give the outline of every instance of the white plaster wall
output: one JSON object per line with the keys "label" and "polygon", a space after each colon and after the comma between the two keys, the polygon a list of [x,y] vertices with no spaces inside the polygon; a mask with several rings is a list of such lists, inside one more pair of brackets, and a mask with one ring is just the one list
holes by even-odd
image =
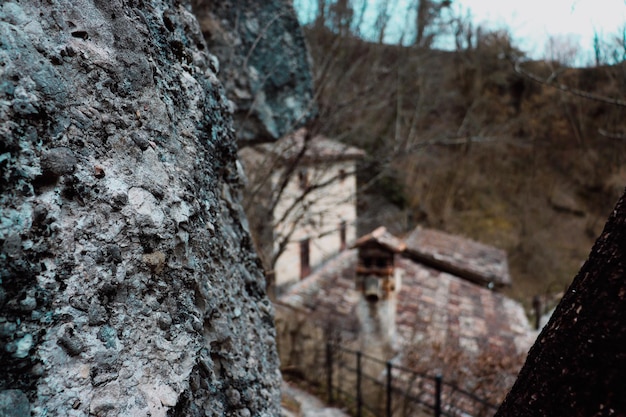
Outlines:
{"label": "white plaster wall", "polygon": [[[310,184],[313,188],[302,202],[281,221],[284,215],[303,193],[299,185],[298,175],[294,175],[286,188],[282,198],[274,212],[275,236],[275,251],[282,237],[291,233],[288,246],[278,260],[275,266],[276,285],[280,286],[298,281],[300,277],[300,241],[308,237],[310,241],[310,250],[309,257],[312,270],[340,251],[340,222],[346,221],[346,240],[348,244],[356,239],[356,161],[338,161],[306,167]],[[347,174],[343,182],[337,178],[342,169]],[[280,174],[276,173],[274,182],[278,182]],[[327,183],[318,189],[314,187]]]}

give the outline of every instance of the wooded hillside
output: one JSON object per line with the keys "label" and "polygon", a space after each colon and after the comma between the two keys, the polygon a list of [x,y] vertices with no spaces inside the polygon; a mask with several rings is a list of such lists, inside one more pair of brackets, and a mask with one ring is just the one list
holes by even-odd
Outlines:
{"label": "wooded hillside", "polygon": [[[626,152],[624,108],[619,99],[626,96],[625,64],[579,69],[566,67],[556,62],[528,62],[504,32],[480,33],[471,46],[454,52],[365,42],[349,34],[338,35],[322,25],[311,25],[305,29],[314,63],[320,117],[315,128],[327,136],[363,148],[369,155],[358,174],[362,192],[359,198],[360,233],[365,233],[382,223],[398,234],[420,224],[463,235],[507,249],[515,283],[512,294],[529,303],[533,295],[562,291],[580,267],[626,182]],[[615,103],[581,97],[577,90],[588,92]]]}

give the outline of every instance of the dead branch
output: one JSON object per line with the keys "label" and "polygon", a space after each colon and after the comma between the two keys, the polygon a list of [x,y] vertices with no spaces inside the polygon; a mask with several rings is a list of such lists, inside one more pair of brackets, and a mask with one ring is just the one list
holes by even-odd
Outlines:
{"label": "dead branch", "polygon": [[573,88],[555,81],[556,76],[553,74],[547,79],[543,79],[537,75],[521,68],[521,62],[514,62],[514,71],[518,74],[540,84],[556,88],[566,93],[590,100],[621,107],[626,107],[626,100],[623,100],[604,96]]}
{"label": "dead branch", "polygon": [[604,129],[601,128],[597,130],[600,135],[611,139],[626,140],[626,134],[617,132],[610,132]]}

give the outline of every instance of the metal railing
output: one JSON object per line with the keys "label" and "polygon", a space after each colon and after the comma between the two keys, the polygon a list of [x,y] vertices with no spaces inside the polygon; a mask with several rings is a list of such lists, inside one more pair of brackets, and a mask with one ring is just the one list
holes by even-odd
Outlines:
{"label": "metal railing", "polygon": [[442,375],[430,375],[418,372],[372,356],[331,343],[326,344],[326,390],[328,402],[332,404],[341,404],[357,417],[406,417],[410,416],[461,417],[485,417],[494,415],[498,406],[482,398],[451,383],[445,382]]}

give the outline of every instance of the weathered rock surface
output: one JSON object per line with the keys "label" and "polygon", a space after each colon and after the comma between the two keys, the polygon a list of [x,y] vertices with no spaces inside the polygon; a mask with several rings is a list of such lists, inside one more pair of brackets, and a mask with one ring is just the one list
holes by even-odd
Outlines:
{"label": "weathered rock surface", "polygon": [[299,127],[314,113],[313,96],[313,86],[309,57],[304,37],[297,21],[291,0],[256,1],[252,0],[228,0],[216,2],[207,0],[193,0],[193,7],[210,50],[219,58],[220,78],[224,83],[228,97],[233,107],[239,143],[244,144],[277,139]]}
{"label": "weathered rock surface", "polygon": [[235,162],[235,145],[227,101],[216,75],[215,58],[209,53],[191,9],[177,1],[59,0],[46,2],[6,1],[0,5],[0,303],[0,408],[27,415],[70,416],[96,415],[101,416],[258,416],[279,414],[279,377],[271,306],[266,297],[259,263],[253,252],[237,197],[240,185]]}

